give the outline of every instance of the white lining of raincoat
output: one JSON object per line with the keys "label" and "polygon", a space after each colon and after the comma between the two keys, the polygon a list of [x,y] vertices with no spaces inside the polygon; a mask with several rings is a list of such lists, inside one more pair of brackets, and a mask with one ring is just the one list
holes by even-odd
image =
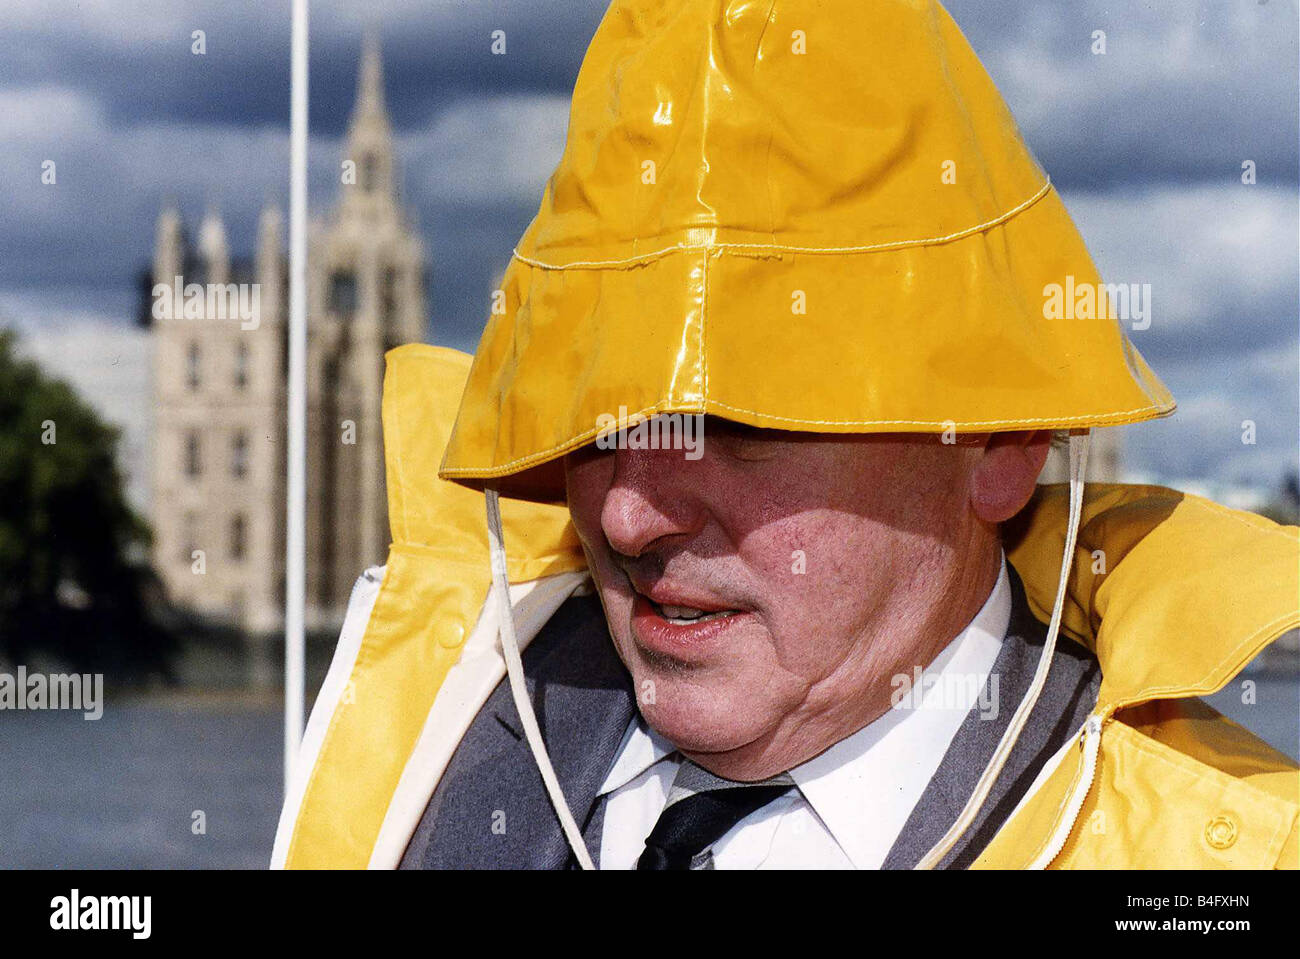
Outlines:
{"label": "white lining of raincoat", "polygon": [[[477,622],[463,646],[460,657],[444,678],[417,740],[404,767],[377,836],[367,869],[396,869],[440,780],[467,730],[496,687],[508,673],[498,646],[500,608],[493,595],[495,583],[490,589]],[[511,585],[508,593],[520,651],[526,648],[561,605],[588,582],[589,574],[582,570]]]}
{"label": "white lining of raincoat", "polygon": [[316,767],[327,730],[333,717],[341,705],[343,696],[353,672],[373,607],[381,589],[386,567],[370,567],[354,583],[337,646],[321,688],[312,707],[279,820],[270,863],[271,869],[283,869],[309,781]]}

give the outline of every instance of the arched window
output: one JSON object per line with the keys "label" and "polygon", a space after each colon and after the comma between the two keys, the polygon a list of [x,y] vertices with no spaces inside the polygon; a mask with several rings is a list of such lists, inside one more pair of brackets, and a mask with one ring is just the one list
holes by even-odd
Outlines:
{"label": "arched window", "polygon": [[191,392],[199,388],[201,380],[201,350],[197,341],[192,341],[188,348],[186,364],[186,385]]}
{"label": "arched window", "polygon": [[197,478],[201,475],[201,441],[198,431],[191,430],[186,433],[184,459],[185,476],[192,479]]}
{"label": "arched window", "polygon": [[232,442],[232,450],[231,471],[233,476],[238,479],[244,478],[247,474],[248,468],[248,451],[249,445],[247,432],[240,430],[235,433]]}
{"label": "arched window", "polygon": [[234,384],[239,389],[247,388],[249,375],[249,350],[246,342],[240,341],[236,347],[234,374]]}
{"label": "arched window", "polygon": [[246,555],[246,521],[244,515],[237,513],[232,516],[230,523],[230,539],[229,548],[230,558],[235,561],[242,561]]}
{"label": "arched window", "polygon": [[199,549],[198,540],[198,515],[192,511],[185,514],[182,538],[182,551],[180,559],[183,563],[190,564],[194,559],[193,553]]}
{"label": "arched window", "polygon": [[334,356],[327,356],[324,361],[322,367],[322,377],[324,391],[327,397],[335,398],[339,387],[340,375],[340,366],[338,358]]}
{"label": "arched window", "polygon": [[357,304],[357,291],[355,275],[351,271],[345,270],[336,270],[331,274],[329,289],[329,307],[330,311],[341,318],[350,319],[355,312]]}
{"label": "arched window", "polygon": [[383,270],[380,288],[380,297],[381,319],[384,323],[392,322],[396,314],[399,294],[400,272],[394,267],[388,267]]}

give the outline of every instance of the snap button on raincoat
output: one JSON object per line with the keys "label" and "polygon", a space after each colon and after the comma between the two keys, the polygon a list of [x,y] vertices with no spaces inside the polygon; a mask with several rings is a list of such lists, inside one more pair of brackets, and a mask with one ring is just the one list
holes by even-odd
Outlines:
{"label": "snap button on raincoat", "polygon": [[[1109,313],[1048,319],[1043,300],[1052,284],[1105,289],[1063,204],[1019,137],[1010,114],[952,19],[932,0],[615,0],[596,33],[577,79],[565,152],[505,275],[504,311],[490,317],[475,357],[424,345],[389,353],[384,422],[393,545],[385,568],[359,582],[332,668],[314,708],[278,832],[273,865],[296,867],[395,867],[460,739],[512,660],[567,597],[591,584],[562,500],[561,456],[607,432],[610,415],[703,412],[759,426],[829,433],[1087,429],[1168,415],[1174,402]],[[1094,650],[1103,676],[1098,704],[1077,739],[1054,759],[975,865],[979,867],[1296,867],[1300,781],[1294,764],[1197,700],[1224,686],[1269,642],[1300,624],[1300,545],[1296,529],[1159,487],[1082,484],[1086,437],[1074,437],[1071,484],[1044,488],[1006,531],[1006,548],[1036,615],[1049,625],[1046,661],[1059,630]],[[551,791],[561,823],[569,811]]]}

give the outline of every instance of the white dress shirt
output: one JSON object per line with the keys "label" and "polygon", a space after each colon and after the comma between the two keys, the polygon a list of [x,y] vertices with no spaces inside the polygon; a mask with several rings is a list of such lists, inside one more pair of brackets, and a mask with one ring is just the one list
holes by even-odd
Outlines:
{"label": "white dress shirt", "polygon": [[[739,822],[711,848],[717,869],[880,868],[964,720],[973,707],[988,714],[997,707],[996,686],[984,688],[1007,631],[1011,610],[1011,589],[1004,561],[995,587],[971,623],[940,653],[915,685],[917,674],[893,679],[893,708],[862,729],[789,772],[797,787]],[[633,869],[666,802],[681,759],[674,746],[646,725],[638,712],[630,725],[599,795],[607,797],[599,857],[600,869]]]}

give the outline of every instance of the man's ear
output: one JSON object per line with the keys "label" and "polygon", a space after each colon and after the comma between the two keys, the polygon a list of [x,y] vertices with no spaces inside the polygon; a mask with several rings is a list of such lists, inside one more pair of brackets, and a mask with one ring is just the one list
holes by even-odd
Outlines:
{"label": "man's ear", "polygon": [[1034,491],[1037,478],[1045,462],[1050,447],[1051,431],[1024,431],[989,434],[982,454],[971,475],[970,500],[976,515],[985,522],[1000,523],[1010,519],[1026,505]]}

